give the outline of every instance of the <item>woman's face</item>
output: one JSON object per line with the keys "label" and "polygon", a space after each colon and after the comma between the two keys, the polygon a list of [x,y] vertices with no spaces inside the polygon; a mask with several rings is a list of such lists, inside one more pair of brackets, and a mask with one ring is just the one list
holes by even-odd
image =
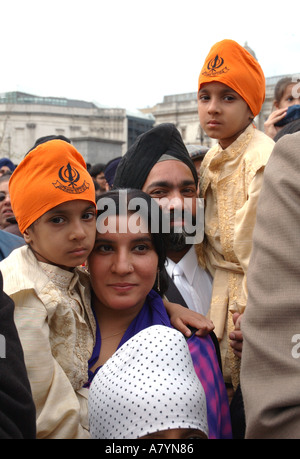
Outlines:
{"label": "woman's face", "polygon": [[139,231],[135,233],[128,229],[130,217],[124,216],[111,216],[109,221],[110,225],[109,231],[101,234],[97,231],[95,245],[89,257],[88,262],[92,287],[95,297],[95,305],[102,307],[116,310],[123,310],[136,308],[137,313],[141,308],[147,295],[152,288],[156,279],[158,263],[158,256],[155,250],[147,225],[142,222],[139,226]]}

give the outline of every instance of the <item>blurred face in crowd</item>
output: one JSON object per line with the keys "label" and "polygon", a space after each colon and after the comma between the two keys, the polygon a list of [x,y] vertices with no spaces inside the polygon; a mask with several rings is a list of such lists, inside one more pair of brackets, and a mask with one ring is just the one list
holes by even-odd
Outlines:
{"label": "blurred face in crowd", "polygon": [[102,172],[98,174],[95,178],[96,182],[99,184],[101,192],[105,192],[106,190],[106,184],[107,184],[104,172],[103,170]]}
{"label": "blurred face in crowd", "polygon": [[10,223],[6,221],[7,218],[12,217],[13,217],[13,213],[9,194],[9,176],[7,180],[7,181],[0,182],[0,229],[4,229],[10,225]]}
{"label": "blurred face in crowd", "polygon": [[10,171],[10,168],[7,166],[2,166],[0,169],[0,176],[1,176],[6,172]]}
{"label": "blurred face in crowd", "polygon": [[298,83],[291,83],[286,87],[284,92],[279,102],[275,102],[274,105],[279,109],[283,108],[287,108],[290,106],[297,105],[295,104],[300,104],[300,92],[298,87],[296,90],[296,84]]}

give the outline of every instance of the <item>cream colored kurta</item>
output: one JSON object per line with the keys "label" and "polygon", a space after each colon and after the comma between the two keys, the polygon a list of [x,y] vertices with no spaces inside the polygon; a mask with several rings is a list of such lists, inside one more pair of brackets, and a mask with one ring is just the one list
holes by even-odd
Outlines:
{"label": "cream colored kurta", "polygon": [[55,266],[38,262],[29,248],[26,246],[16,250],[0,263],[4,284],[4,291],[15,301],[15,321],[23,349],[26,366],[37,413],[37,437],[69,439],[78,438],[89,438],[88,425],[87,398],[88,389],[81,389],[88,376],[88,362],[93,350],[95,330],[95,323],[90,304],[90,287],[88,275],[79,269],[69,272]]}
{"label": "cream colored kurta", "polygon": [[200,197],[205,197],[205,235],[204,250],[207,266],[214,279],[211,305],[209,315],[215,326],[215,332],[220,342],[224,378],[226,383],[232,382],[235,388],[239,381],[239,359],[235,357],[230,347],[228,335],[233,328],[232,313],[236,312],[243,313],[247,303],[246,275],[252,247],[252,234],[255,222],[257,201],[262,184],[264,168],[271,154],[274,144],[273,140],[254,128],[252,124],[224,151],[218,143],[206,155],[200,170]]}

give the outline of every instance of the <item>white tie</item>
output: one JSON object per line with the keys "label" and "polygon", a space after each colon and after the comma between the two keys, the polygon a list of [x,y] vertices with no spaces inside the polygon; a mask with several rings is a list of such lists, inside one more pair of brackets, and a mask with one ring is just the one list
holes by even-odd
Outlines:
{"label": "white tie", "polygon": [[197,293],[193,287],[189,284],[183,271],[181,267],[175,264],[172,275],[175,284],[185,301],[189,309],[193,310],[197,312],[203,313],[201,307],[202,303]]}

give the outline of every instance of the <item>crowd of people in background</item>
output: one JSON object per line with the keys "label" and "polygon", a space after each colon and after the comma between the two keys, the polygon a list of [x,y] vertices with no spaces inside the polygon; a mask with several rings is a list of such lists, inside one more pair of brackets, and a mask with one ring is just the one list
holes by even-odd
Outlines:
{"label": "crowd of people in background", "polygon": [[[298,282],[300,271],[297,236],[300,222],[298,180],[300,109],[299,83],[288,77],[279,81],[275,89],[273,109],[261,132],[254,125],[265,98],[265,79],[261,66],[249,52],[233,40],[223,40],[213,45],[202,66],[198,80],[198,110],[201,127],[217,143],[210,149],[200,145],[185,145],[176,126],[170,123],[160,124],[138,137],[125,154],[106,163],[88,164],[67,137],[51,135],[38,139],[17,166],[7,158],[0,159],[0,339],[0,399],[0,438],[127,439],[203,439],[298,438],[300,430],[300,406],[297,365],[300,331]],[[191,243],[184,219],[188,214],[202,236]],[[138,212],[138,231],[132,231],[129,221]],[[203,219],[198,221],[198,200],[203,203]],[[157,231],[150,231],[152,219],[157,219]],[[108,213],[107,202],[113,202],[113,214]],[[167,216],[170,224],[168,231],[163,230]],[[147,203],[145,212],[135,202]]]}

